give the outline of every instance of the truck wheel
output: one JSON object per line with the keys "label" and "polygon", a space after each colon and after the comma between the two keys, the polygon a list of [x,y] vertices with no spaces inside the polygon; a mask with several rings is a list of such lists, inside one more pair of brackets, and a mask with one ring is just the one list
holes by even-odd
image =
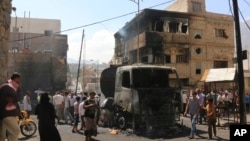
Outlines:
{"label": "truck wheel", "polygon": [[124,115],[119,115],[121,116],[118,116],[117,120],[117,124],[118,128],[122,129],[126,129],[127,125],[127,120]]}

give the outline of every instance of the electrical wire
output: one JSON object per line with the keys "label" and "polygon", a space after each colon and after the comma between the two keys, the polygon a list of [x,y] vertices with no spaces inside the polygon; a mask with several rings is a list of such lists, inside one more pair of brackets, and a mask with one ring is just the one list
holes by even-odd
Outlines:
{"label": "electrical wire", "polygon": [[241,16],[244,22],[250,31],[250,27],[244,17],[240,9],[238,9]]}
{"label": "electrical wire", "polygon": [[[62,30],[54,33],[57,34],[69,31],[78,29],[86,27],[91,26],[105,22],[117,19],[133,14],[138,12],[139,11],[136,11],[132,12],[118,16],[104,20],[88,24],[76,27],[70,28],[71,29]],[[11,42],[22,41],[24,40],[37,38],[46,36],[44,35],[37,35],[39,36],[35,36],[23,39],[14,40],[8,41]],[[163,3],[150,7],[147,8],[152,8],[166,4],[171,2],[175,0],[170,0],[168,1]],[[142,11],[141,9],[140,11]]]}
{"label": "electrical wire", "polygon": [[232,6],[230,1],[232,0],[228,0],[229,8],[230,11],[233,17],[234,17],[234,14],[232,10]]}
{"label": "electrical wire", "polygon": [[[239,11],[242,18],[244,21],[244,22],[248,28],[249,30],[250,28],[250,27],[246,21],[241,11],[240,12],[240,8]],[[250,3],[248,1],[244,0],[244,1],[250,8]]]}
{"label": "electrical wire", "polygon": [[[238,10],[244,22],[248,28],[249,30],[250,28],[250,27],[244,17],[240,9],[238,7]],[[232,11],[232,7],[230,1],[231,0],[228,0],[229,4],[229,7],[233,17],[234,17],[234,15]],[[248,4],[246,5],[250,6],[250,4],[245,0],[244,1]]]}
{"label": "electrical wire", "polygon": [[250,3],[248,1],[244,0],[245,3],[249,6],[250,6]]}

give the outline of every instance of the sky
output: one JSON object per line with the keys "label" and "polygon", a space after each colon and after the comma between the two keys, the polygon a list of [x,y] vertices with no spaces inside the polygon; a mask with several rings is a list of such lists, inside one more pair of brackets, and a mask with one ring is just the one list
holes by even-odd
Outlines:
{"label": "sky", "polygon": [[[12,0],[12,6],[16,8],[16,13],[17,17],[24,17],[24,13],[30,12],[30,18],[53,19],[59,19],[61,22],[61,30],[61,34],[68,35],[68,52],[67,54],[68,60],[74,60],[78,62],[80,54],[81,43],[83,47],[82,53],[83,53],[81,58],[85,60],[91,60],[94,62],[103,63],[108,63],[112,58],[114,53],[115,41],[114,34],[120,29],[136,15],[138,8],[138,0],[132,1],[134,0]],[[232,0],[206,0],[206,11],[231,15],[229,5],[229,1],[232,6]],[[140,10],[147,8],[162,10],[175,1],[176,0],[144,0],[139,2]],[[250,19],[250,0],[238,0],[239,8],[245,19]],[[83,44],[82,41],[83,29],[84,31],[84,37]],[[11,17],[15,17],[14,11]]]}

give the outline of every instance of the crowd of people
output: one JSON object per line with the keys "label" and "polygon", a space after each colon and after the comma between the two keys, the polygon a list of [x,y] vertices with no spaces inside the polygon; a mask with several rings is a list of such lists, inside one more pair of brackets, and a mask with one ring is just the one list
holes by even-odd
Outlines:
{"label": "crowd of people", "polygon": [[[50,95],[40,89],[36,90],[38,104],[36,105],[35,109],[32,109],[31,100],[31,92],[27,91],[22,99],[23,109],[20,108],[18,95],[21,81],[21,75],[18,73],[13,73],[8,81],[0,86],[0,141],[5,141],[5,139],[12,141],[18,141],[20,130],[16,118],[20,114],[20,110],[24,110],[30,115],[32,110],[37,117],[38,121],[38,128],[41,141],[61,141],[60,133],[58,131],[56,127],[57,124],[66,124],[72,126],[72,133],[80,132],[80,130],[84,131],[85,137],[85,141],[90,141],[92,136],[97,136],[97,129],[98,119],[100,112],[100,94],[96,94],[94,91],[77,94],[67,91],[57,91],[54,95]],[[213,91],[209,93],[205,93],[204,89],[197,88],[197,89],[190,91],[190,93],[183,96],[184,109],[183,114],[185,116],[190,114],[191,128],[189,139],[193,139],[196,132],[196,124],[203,124],[205,121],[208,125],[208,138],[211,139],[216,135],[216,125],[217,115],[221,117],[229,114],[229,108],[234,108],[233,110],[237,111],[239,106],[239,98],[238,94],[227,90]],[[246,99],[246,111],[250,113],[250,94],[245,94]],[[79,122],[81,122],[79,128],[78,126]]]}
{"label": "crowd of people", "polygon": [[[190,91],[190,94],[184,93],[183,96],[183,114],[185,117],[188,113],[190,115],[191,123],[191,130],[189,138],[193,139],[196,132],[196,124],[203,124],[203,122],[206,122],[208,126],[208,138],[211,139],[213,138],[212,132],[216,137],[216,124],[218,123],[217,118],[221,118],[226,116],[229,117],[230,112],[231,112],[236,115],[237,119],[239,115],[238,113],[239,111],[239,94],[238,96],[237,92],[233,92],[228,90],[213,91],[209,93],[206,93],[202,88],[198,88]],[[245,94],[246,106],[246,112],[250,112],[249,110],[250,108],[250,96],[249,94]]]}
{"label": "crowd of people", "polygon": [[[20,95],[21,75],[18,73],[13,73],[9,80],[5,83],[0,86],[0,141],[5,141],[6,138],[10,141],[18,141],[20,130],[16,117],[20,115],[21,110],[25,110],[28,114],[28,119],[32,111],[34,111],[34,113],[37,117],[38,121],[38,129],[40,137],[40,141],[61,141],[60,134],[56,128],[57,124],[67,124],[72,125],[72,134],[83,130],[85,134],[85,141],[90,141],[92,136],[97,136],[97,123],[98,119],[97,117],[99,113],[100,94],[96,94],[94,91],[81,93],[80,95],[67,91],[58,91],[53,95],[51,95],[47,92],[41,90],[41,88],[34,92],[37,94],[36,100],[38,104],[32,109],[31,91],[26,91],[22,100],[20,101]],[[80,129],[78,126],[79,121],[81,123]],[[20,102],[24,104],[23,107],[20,106]]]}
{"label": "crowd of people", "polygon": [[[57,122],[57,124],[63,124],[72,125],[72,133],[76,133],[80,131],[80,130],[84,131],[86,141],[90,141],[91,140],[91,136],[96,136],[97,134],[97,122],[99,110],[100,94],[97,94],[93,91],[89,92],[89,93],[85,92],[78,95],[75,94],[71,92],[65,91],[59,92],[61,91],[57,91],[53,96],[48,99],[52,99],[50,103],[54,106],[55,112],[55,118]],[[80,125],[80,129],[78,126],[79,122],[81,122]]]}

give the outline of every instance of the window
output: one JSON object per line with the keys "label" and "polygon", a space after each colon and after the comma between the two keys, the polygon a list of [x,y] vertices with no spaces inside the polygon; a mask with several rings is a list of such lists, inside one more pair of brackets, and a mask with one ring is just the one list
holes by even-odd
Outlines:
{"label": "window", "polygon": [[179,23],[169,22],[169,32],[172,33],[187,33],[188,29],[188,28],[187,24]]}
{"label": "window", "polygon": [[192,2],[193,10],[195,12],[201,12],[202,11],[201,8],[201,3],[197,2]]}
{"label": "window", "polygon": [[196,74],[201,74],[201,62],[197,62],[196,65],[195,75]]}
{"label": "window", "polygon": [[228,66],[228,62],[226,61],[214,61],[214,68],[227,68]]}
{"label": "window", "polygon": [[169,55],[165,55],[165,62],[167,63],[171,63],[171,56]]}
{"label": "window", "polygon": [[189,54],[189,50],[187,49],[180,49],[179,48],[178,53],[176,56],[176,63],[188,63],[189,57],[188,58]]}
{"label": "window", "polygon": [[195,39],[201,39],[201,35],[197,34],[195,35]]}
{"label": "window", "polygon": [[247,78],[248,86],[250,86],[250,78]]}
{"label": "window", "polygon": [[164,29],[164,22],[160,20],[158,21],[156,21],[155,26],[155,31],[163,32],[164,31],[163,27]]}
{"label": "window", "polygon": [[227,37],[225,33],[225,30],[223,29],[215,29],[215,36],[218,37]]}
{"label": "window", "polygon": [[176,33],[178,30],[178,23],[176,23],[170,22],[169,25],[169,32],[172,33]]}
{"label": "window", "polygon": [[[176,75],[175,71],[174,71],[170,69],[166,69],[148,68],[136,68],[132,70],[132,78],[133,86],[136,88],[164,88],[169,87],[169,84],[170,78],[169,78],[172,73],[174,79],[175,77],[176,79]],[[165,79],[162,79],[163,78]]]}
{"label": "window", "polygon": [[[181,33],[188,34],[188,19],[180,18],[165,17],[161,17],[161,20],[164,21],[160,24],[158,25],[163,26],[161,29],[164,32],[177,33]],[[158,31],[160,30],[157,28],[155,29]]]}
{"label": "window", "polygon": [[176,63],[185,63],[185,55],[181,54],[180,55],[176,55]]}
{"label": "window", "polygon": [[148,63],[148,56],[143,56],[141,61],[144,63]]}
{"label": "window", "polygon": [[200,30],[195,30],[194,38],[197,39],[201,39],[202,37],[202,31]]}
{"label": "window", "polygon": [[129,72],[123,72],[122,77],[122,85],[123,87],[130,88],[130,77]]}
{"label": "window", "polygon": [[201,48],[196,48],[195,50],[196,54],[201,54],[202,51]]}

